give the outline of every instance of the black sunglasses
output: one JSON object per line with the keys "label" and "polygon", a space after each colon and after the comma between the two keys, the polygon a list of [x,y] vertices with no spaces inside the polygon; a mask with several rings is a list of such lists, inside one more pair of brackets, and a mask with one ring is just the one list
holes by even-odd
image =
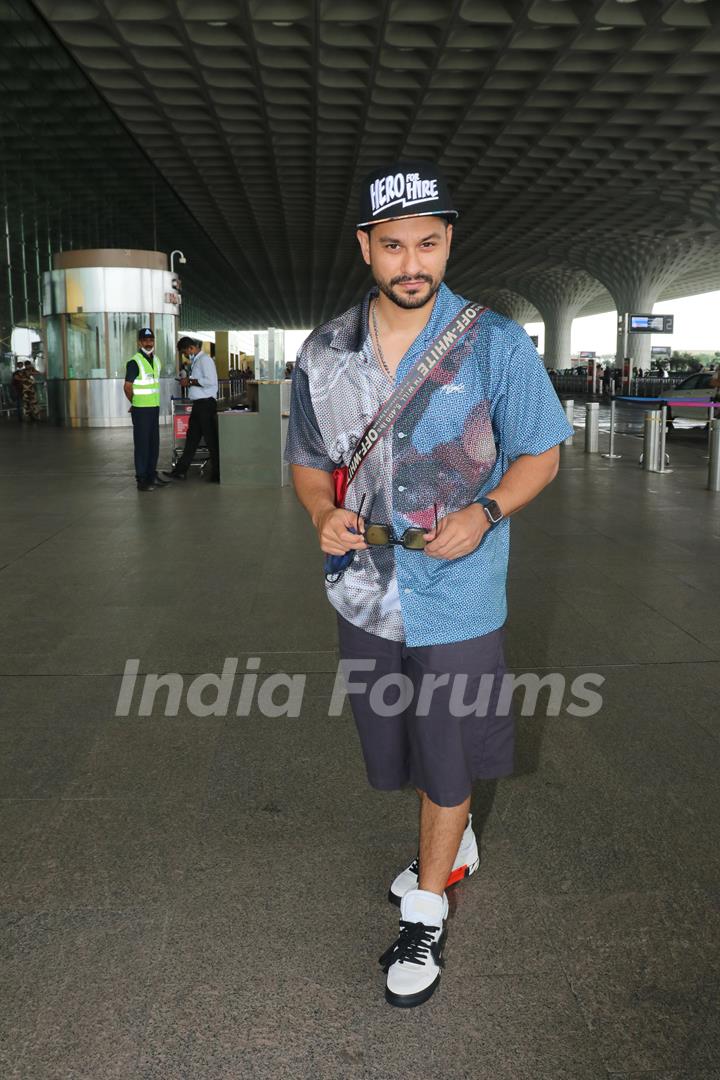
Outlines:
{"label": "black sunglasses", "polygon": [[[418,527],[410,527],[406,529],[401,537],[397,538],[391,525],[373,522],[365,522],[364,539],[367,546],[401,546],[408,550],[418,551],[424,549],[426,545],[426,531]],[[363,494],[357,514],[357,531],[360,532],[360,518],[365,498]],[[434,504],[435,530],[437,530],[438,522],[437,504]]]}

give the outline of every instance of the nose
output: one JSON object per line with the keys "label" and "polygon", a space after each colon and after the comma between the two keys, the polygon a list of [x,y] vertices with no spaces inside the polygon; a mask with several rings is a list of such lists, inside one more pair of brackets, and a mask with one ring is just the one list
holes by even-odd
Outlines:
{"label": "nose", "polygon": [[414,248],[406,248],[402,262],[401,272],[408,277],[412,278],[424,273],[419,254]]}

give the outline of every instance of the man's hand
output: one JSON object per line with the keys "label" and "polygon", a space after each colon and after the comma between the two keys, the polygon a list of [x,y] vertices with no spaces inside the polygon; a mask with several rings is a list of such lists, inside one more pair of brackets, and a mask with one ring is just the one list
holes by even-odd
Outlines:
{"label": "man's hand", "polygon": [[464,509],[447,515],[439,521],[437,530],[433,529],[426,534],[425,553],[434,558],[453,560],[469,554],[477,548],[490,527],[489,522],[481,504],[474,503]]}
{"label": "man's hand", "polygon": [[[368,550],[362,535],[348,530],[357,528],[358,513],[342,508],[333,507],[319,512],[314,519],[314,524],[317,530],[321,549],[324,553],[334,555],[341,555],[352,549],[359,550]],[[364,521],[360,517],[360,528],[364,531]]]}
{"label": "man's hand", "polygon": [[190,383],[190,380],[185,376],[180,378],[180,383],[181,387],[185,388],[189,387]]}

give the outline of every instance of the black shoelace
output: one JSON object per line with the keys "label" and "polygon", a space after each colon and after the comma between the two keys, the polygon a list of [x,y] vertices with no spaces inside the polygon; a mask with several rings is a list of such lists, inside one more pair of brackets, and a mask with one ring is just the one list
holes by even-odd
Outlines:
{"label": "black shoelace", "polygon": [[420,966],[424,965],[430,953],[439,967],[443,966],[442,958],[443,932],[436,943],[433,939],[433,935],[438,932],[438,927],[432,925],[428,926],[419,922],[408,922],[401,919],[399,936],[393,945],[379,958],[379,962],[386,974],[394,962],[407,963],[412,963]]}

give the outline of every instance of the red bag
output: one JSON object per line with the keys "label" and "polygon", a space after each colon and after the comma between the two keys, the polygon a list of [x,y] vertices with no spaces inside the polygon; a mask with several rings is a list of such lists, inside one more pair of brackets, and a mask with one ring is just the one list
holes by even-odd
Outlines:
{"label": "red bag", "polygon": [[335,498],[335,505],[338,507],[344,507],[345,498],[348,485],[348,470],[345,464],[334,469],[332,474]]}

